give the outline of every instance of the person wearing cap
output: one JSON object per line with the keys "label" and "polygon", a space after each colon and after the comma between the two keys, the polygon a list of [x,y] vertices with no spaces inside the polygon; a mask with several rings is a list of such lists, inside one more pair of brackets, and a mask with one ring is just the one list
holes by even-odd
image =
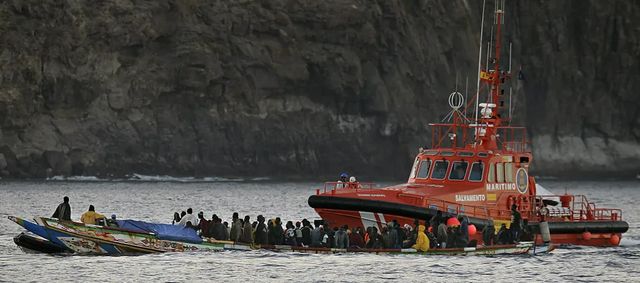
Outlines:
{"label": "person wearing cap", "polygon": [[346,188],[346,187],[348,180],[348,174],[343,172],[344,173],[341,173],[338,182],[337,180],[336,188],[338,189],[342,188]]}
{"label": "person wearing cap", "polygon": [[95,225],[97,219],[103,219],[106,217],[105,216],[96,212],[95,213],[95,209],[93,205],[90,205],[88,211],[82,214],[81,218],[81,222],[85,224],[90,224]]}
{"label": "person wearing cap", "polygon": [[119,226],[116,220],[116,214],[112,214],[110,218],[106,220],[106,224],[109,228],[110,227],[118,228]]}
{"label": "person wearing cap", "polygon": [[352,176],[349,178],[348,187],[354,189],[359,188],[359,181],[358,183],[355,176]]}

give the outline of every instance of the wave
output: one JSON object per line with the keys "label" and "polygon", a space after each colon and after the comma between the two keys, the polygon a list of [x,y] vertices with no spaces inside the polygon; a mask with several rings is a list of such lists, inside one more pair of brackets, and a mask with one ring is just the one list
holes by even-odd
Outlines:
{"label": "wave", "polygon": [[178,177],[167,175],[145,175],[134,173],[134,174],[126,176],[122,178],[102,178],[95,176],[55,176],[45,179],[48,181],[61,181],[84,182],[125,182],[129,181],[136,182],[173,182],[186,183],[209,182],[239,182],[252,181],[256,182],[261,181],[267,181],[272,180],[268,177],[241,178],[211,177]]}

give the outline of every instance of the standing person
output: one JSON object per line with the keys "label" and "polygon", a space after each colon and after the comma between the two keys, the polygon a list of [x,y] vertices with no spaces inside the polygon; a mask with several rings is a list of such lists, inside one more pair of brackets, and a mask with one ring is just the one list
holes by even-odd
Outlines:
{"label": "standing person", "polygon": [[174,225],[180,222],[181,218],[179,213],[178,212],[174,212],[174,214],[172,224]]}
{"label": "standing person", "polygon": [[348,174],[343,172],[343,173],[340,174],[339,179],[337,182],[336,187],[338,189],[342,188],[346,188],[347,186],[348,178]]}
{"label": "standing person", "polygon": [[234,212],[232,217],[232,221],[230,233],[230,241],[238,242],[242,233],[242,225],[241,221],[237,212]]}
{"label": "standing person", "polygon": [[340,249],[346,249],[350,246],[349,241],[349,237],[346,231],[348,230],[348,226],[347,225],[343,225],[343,226],[339,228],[339,230],[335,232],[334,239],[335,237],[335,243],[334,247]]}
{"label": "standing person", "polygon": [[268,232],[267,227],[264,222],[265,222],[265,218],[261,215],[258,215],[257,220],[258,220],[258,224],[256,226],[254,239],[254,243],[258,245],[264,245],[268,244]]}
{"label": "standing person", "polygon": [[436,237],[440,245],[440,248],[447,248],[448,237],[447,228],[445,222],[440,222],[439,226],[437,228],[437,232]]}
{"label": "standing person", "polygon": [[93,205],[90,205],[88,211],[82,214],[81,218],[81,222],[86,224],[90,224],[95,225],[97,219],[103,219],[106,217],[105,216],[96,212],[95,213],[95,209]]}
{"label": "standing person", "polygon": [[242,233],[240,237],[240,242],[245,243],[252,244],[253,242],[253,229],[252,225],[250,221],[250,216],[246,215],[244,218],[242,229]]}
{"label": "standing person", "polygon": [[198,230],[200,230],[202,238],[203,237],[210,237],[209,228],[209,227],[212,223],[206,219],[204,218],[204,214],[201,210],[198,214],[199,223],[198,226]]}
{"label": "standing person", "polygon": [[52,216],[52,218],[56,218],[60,220],[72,221],[71,220],[71,208],[69,202],[69,198],[66,196],[64,196],[62,204],[61,202],[55,211]]}
{"label": "standing person", "polygon": [[267,226],[268,244],[271,245],[276,245],[276,242],[277,238],[275,234],[274,236],[275,228],[275,220],[273,219],[269,219],[267,222]]}
{"label": "standing person", "polygon": [[351,247],[360,248],[364,248],[365,245],[363,237],[362,229],[361,227],[357,227],[351,234],[349,230],[347,230],[347,232],[349,236],[349,246]]}
{"label": "standing person", "polygon": [[469,242],[468,222],[468,218],[466,216],[460,215],[457,218],[460,223],[460,229],[462,240],[466,241],[464,242]]}
{"label": "standing person", "polygon": [[311,224],[307,219],[303,219],[302,222],[303,227],[301,228],[302,236],[302,244],[307,247],[311,245],[312,243],[312,229]]}
{"label": "standing person", "polygon": [[495,233],[495,228],[494,224],[493,219],[490,218],[487,224],[484,228],[482,232],[483,240],[483,242],[485,246],[489,246],[493,245],[494,241]]}
{"label": "standing person", "polygon": [[296,231],[297,231],[292,221],[288,221],[286,224],[286,229],[284,233],[284,244],[287,245],[293,246],[297,246],[297,241]]}
{"label": "standing person", "polygon": [[315,229],[311,231],[311,242],[310,246],[313,247],[321,247],[324,234],[324,232],[323,225],[318,225]]}
{"label": "standing person", "polygon": [[512,234],[512,239],[513,243],[519,242],[519,239],[521,227],[521,222],[522,220],[520,212],[517,209],[517,205],[513,204],[511,208],[511,221],[510,228],[509,228]]}
{"label": "standing person", "polygon": [[429,223],[430,227],[437,228],[442,220],[442,211],[438,210],[436,214],[430,219]]}
{"label": "standing person", "polygon": [[302,231],[301,222],[297,221],[295,225],[295,234],[296,242],[297,246],[302,246],[303,244],[303,235]]}
{"label": "standing person", "polygon": [[188,208],[187,211],[186,215],[182,217],[181,222],[180,220],[179,224],[187,227],[191,227],[193,228],[198,227],[198,225],[199,223],[197,218],[194,214],[193,216],[193,212],[192,208]]}
{"label": "standing person", "polygon": [[228,240],[228,236],[226,227],[222,223],[222,221],[216,214],[212,215],[212,219],[209,231],[210,231],[210,235],[217,240]]}
{"label": "standing person", "polygon": [[284,241],[284,231],[282,227],[281,217],[276,217],[274,221],[273,222],[273,229],[274,231],[269,234],[269,237],[274,237],[273,241],[272,239],[273,244],[278,245],[282,245]]}
{"label": "standing person", "polygon": [[395,249],[400,249],[402,241],[400,240],[399,229],[399,225],[395,219],[394,219],[389,227],[388,237],[389,239],[389,244],[388,248]]}

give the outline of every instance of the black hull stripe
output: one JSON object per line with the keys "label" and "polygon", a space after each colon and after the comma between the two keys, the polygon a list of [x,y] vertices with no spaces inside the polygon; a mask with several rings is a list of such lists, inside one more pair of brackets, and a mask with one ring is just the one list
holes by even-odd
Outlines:
{"label": "black hull stripe", "polygon": [[[423,220],[428,220],[437,213],[437,209],[414,206],[405,204],[374,200],[315,195],[311,195],[308,200],[308,204],[313,208],[324,209],[331,209],[351,211],[363,211],[401,216]],[[594,233],[623,233],[627,231],[629,227],[628,223],[624,221],[586,221],[582,222],[549,222],[549,226],[551,234],[575,234],[587,231]],[[469,217],[469,222],[473,224],[480,230],[484,228],[488,221],[480,218]],[[538,223],[531,222],[529,225],[534,231],[537,231]],[[455,214],[442,211],[442,214],[447,217],[454,216]]]}

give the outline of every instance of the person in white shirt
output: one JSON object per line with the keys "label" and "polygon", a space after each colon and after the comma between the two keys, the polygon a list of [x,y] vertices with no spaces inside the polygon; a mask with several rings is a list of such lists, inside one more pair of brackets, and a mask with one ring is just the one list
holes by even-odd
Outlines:
{"label": "person in white shirt", "polygon": [[339,180],[336,183],[336,189],[346,188],[347,187],[348,175],[347,173],[341,173],[340,176]]}
{"label": "person in white shirt", "polygon": [[180,220],[179,225],[187,226],[187,223],[190,222],[191,226],[196,227],[197,227],[199,223],[198,219],[194,214],[193,216],[193,212],[192,208],[188,208],[187,213],[184,217]]}

